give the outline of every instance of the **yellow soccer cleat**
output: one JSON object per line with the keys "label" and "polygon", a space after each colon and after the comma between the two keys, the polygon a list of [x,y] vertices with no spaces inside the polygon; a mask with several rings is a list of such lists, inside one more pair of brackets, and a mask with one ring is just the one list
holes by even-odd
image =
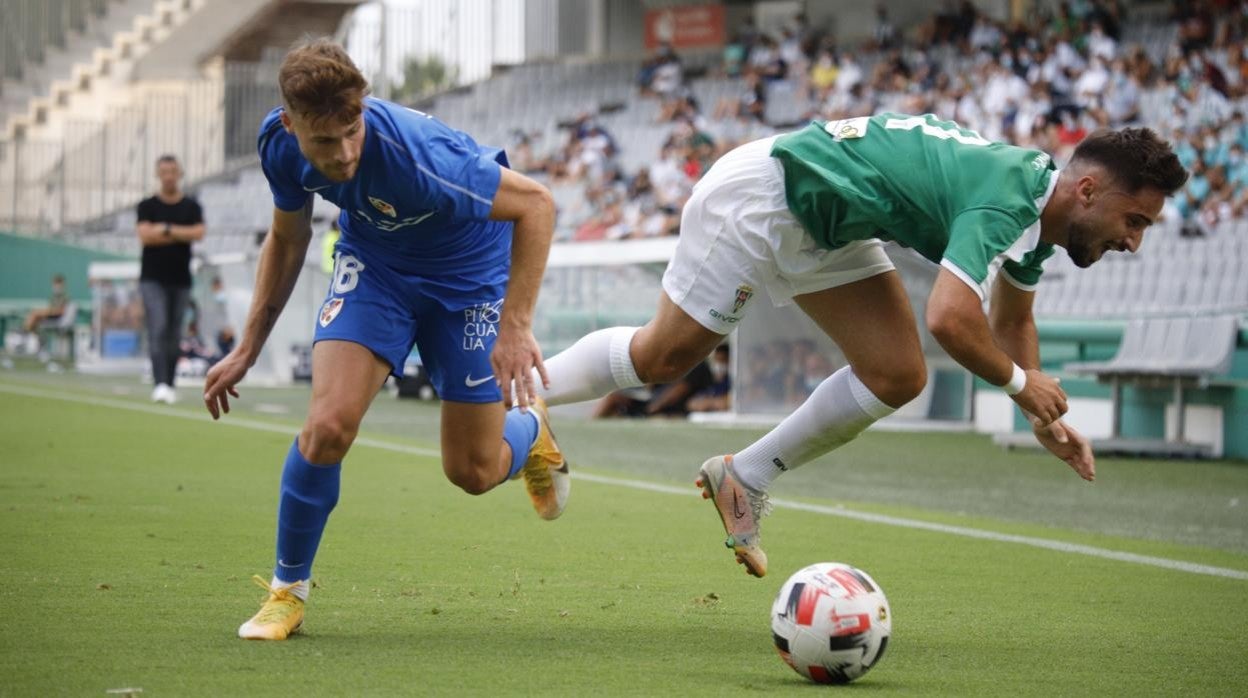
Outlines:
{"label": "yellow soccer cleat", "polygon": [[253,580],[269,593],[260,610],[238,629],[239,638],[258,640],[284,640],[299,629],[303,619],[305,602],[294,594],[292,590],[299,582],[275,587],[271,586],[259,576],[253,576]]}
{"label": "yellow soccer cleat", "polygon": [[545,520],[557,519],[564,511],[570,490],[571,482],[568,465],[557,444],[549,423],[547,406],[542,398],[536,396],[529,407],[539,419],[539,430],[537,438],[529,451],[528,457],[521,471],[526,489],[539,516]]}
{"label": "yellow soccer cleat", "polygon": [[767,570],[767,556],[760,546],[761,540],[759,529],[760,520],[770,512],[771,505],[766,494],[751,490],[738,480],[732,468],[732,455],[714,457],[706,461],[701,468],[696,484],[703,489],[702,495],[713,502],[728,535],[725,545],[734,551],[737,562],[745,566],[747,573],[756,577],[764,577]]}

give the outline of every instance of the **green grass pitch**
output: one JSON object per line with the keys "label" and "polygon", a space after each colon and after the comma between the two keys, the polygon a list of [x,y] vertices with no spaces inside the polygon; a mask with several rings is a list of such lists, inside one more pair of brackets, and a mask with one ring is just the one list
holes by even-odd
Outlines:
{"label": "green grass pitch", "polygon": [[[1224,577],[781,507],[764,524],[772,574],[760,581],[745,576],[722,545],[723,529],[691,483],[700,457],[739,447],[758,433],[650,423],[559,423],[574,470],[601,477],[575,481],[568,512],[555,523],[537,520],[518,482],[472,498],[445,482],[436,457],[420,454],[436,445],[435,409],[381,397],[344,469],[342,495],[316,561],[316,584],[303,631],[286,643],[244,642],[234,636],[263,594],[248,578],[271,571],[276,496],[282,459],[298,423],[306,391],[245,391],[239,410],[217,425],[197,413],[191,386],[178,407],[160,410],[143,402],[143,385],[9,372],[0,379],[0,695],[102,695],[109,689],[142,688],[144,695],[709,695],[838,691],[919,695],[1245,695],[1248,680],[1248,467],[1241,463],[1101,461],[1099,483],[1085,488],[1061,463],[1036,455],[1005,454],[972,435],[867,434],[856,444],[778,480],[777,496],[812,504],[1128,552],[1240,571]],[[821,559],[850,562],[871,572],[893,605],[894,634],[885,658],[862,680],[841,689],[809,685],[780,661],[771,646],[767,611],[787,574]],[[623,479],[687,489],[687,496],[620,485]]]}

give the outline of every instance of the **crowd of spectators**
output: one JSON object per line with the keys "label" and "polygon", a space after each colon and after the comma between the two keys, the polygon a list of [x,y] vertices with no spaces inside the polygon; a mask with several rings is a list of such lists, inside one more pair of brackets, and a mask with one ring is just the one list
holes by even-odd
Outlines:
{"label": "crowd of spectators", "polygon": [[[528,138],[520,133],[513,147],[522,170],[544,173],[553,184],[578,183],[584,185],[586,209],[578,215],[569,237],[575,240],[638,238],[677,234],[680,210],[699,176],[723,153],[743,142],[799,126],[813,118],[833,119],[879,112],[932,113],[955,120],[989,138],[1044,150],[1063,163],[1080,140],[1096,128],[1140,124],[1154,128],[1171,141],[1193,177],[1168,210],[1184,220],[1184,235],[1210,235],[1224,221],[1248,217],[1248,130],[1242,110],[1248,96],[1248,0],[1175,0],[1168,19],[1158,21],[1148,36],[1161,37],[1165,54],[1122,40],[1128,10],[1120,0],[1072,0],[1050,12],[1007,24],[992,19],[967,2],[951,3],[905,34],[894,25],[884,5],[877,7],[875,29],[863,45],[843,46],[800,14],[773,35],[759,31],[749,19],[736,27],[711,78],[731,78],[734,92],[712,104],[699,104],[680,56],[664,45],[644,64],[637,78],[640,99],[658,100],[658,125],[669,130],[650,166],[624,173],[618,162],[620,145],[593,113],[585,112],[567,127],[567,140],[546,159],[534,159]],[[793,116],[781,121],[769,119],[768,96],[775,93],[797,101],[779,112]],[[778,82],[791,89],[772,92]]]}
{"label": "crowd of spectators", "polygon": [[825,352],[819,350],[813,340],[804,338],[793,340],[774,340],[748,348],[741,376],[741,403],[748,411],[788,411],[803,403],[815,388],[832,373],[834,367]]}

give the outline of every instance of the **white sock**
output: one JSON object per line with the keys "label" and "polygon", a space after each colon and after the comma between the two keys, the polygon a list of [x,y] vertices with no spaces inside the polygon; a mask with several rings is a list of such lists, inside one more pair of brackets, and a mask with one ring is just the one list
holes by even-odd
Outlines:
{"label": "white sock", "polygon": [[540,379],[535,379],[542,397],[551,405],[574,403],[599,398],[617,390],[642,386],[642,382],[637,375],[630,354],[631,341],[639,327],[615,327],[597,331],[585,336],[567,349],[544,362],[551,385],[549,390],[542,389]]}
{"label": "white sock", "polygon": [[847,365],[824,380],[802,404],[770,432],[734,456],[732,466],[741,483],[759,492],[766,491],[773,479],[782,472],[794,469],[850,441],[871,424],[896,410],[878,399]]}
{"label": "white sock", "polygon": [[[291,586],[290,590],[296,597],[305,602],[307,601],[310,589],[310,584],[308,580],[302,580]],[[290,582],[285,582],[273,576],[270,583],[271,587],[276,589],[290,585]]]}

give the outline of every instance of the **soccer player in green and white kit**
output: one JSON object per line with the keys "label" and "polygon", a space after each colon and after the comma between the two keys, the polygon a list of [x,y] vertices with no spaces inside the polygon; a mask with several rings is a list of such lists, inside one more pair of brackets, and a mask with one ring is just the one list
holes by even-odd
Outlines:
{"label": "soccer player in green and white kit", "polygon": [[1188,175],[1168,145],[1147,128],[1097,132],[1084,141],[1061,171],[1044,152],[989,142],[974,132],[935,117],[885,114],[815,124],[800,131],[748,143],[721,157],[697,185],[683,212],[678,247],[666,271],[656,317],[642,328],[617,327],[592,333],[546,363],[550,388],[543,395],[550,404],[583,401],[620,389],[675,380],[700,361],[730,333],[763,286],[778,305],[794,301],[843,351],[850,364],[823,381],[804,403],[767,435],[737,454],[713,457],[702,466],[698,483],[717,508],[738,561],[754,576],[764,576],[767,562],[759,539],[759,520],[767,511],[766,491],[772,479],[841,445],[921,393],[927,376],[914,316],[901,282],[881,245],[889,239],[914,249],[941,267],[927,304],[926,326],[949,354],[974,374],[1005,389],[1032,420],[1038,441],[1088,481],[1094,478],[1094,458],[1087,439],[1061,420],[1068,402],[1057,380],[1041,372],[1032,304],[1043,261],[1060,245],[1079,267],[1088,267],[1110,250],[1135,252],[1168,197],[1184,184]]}

